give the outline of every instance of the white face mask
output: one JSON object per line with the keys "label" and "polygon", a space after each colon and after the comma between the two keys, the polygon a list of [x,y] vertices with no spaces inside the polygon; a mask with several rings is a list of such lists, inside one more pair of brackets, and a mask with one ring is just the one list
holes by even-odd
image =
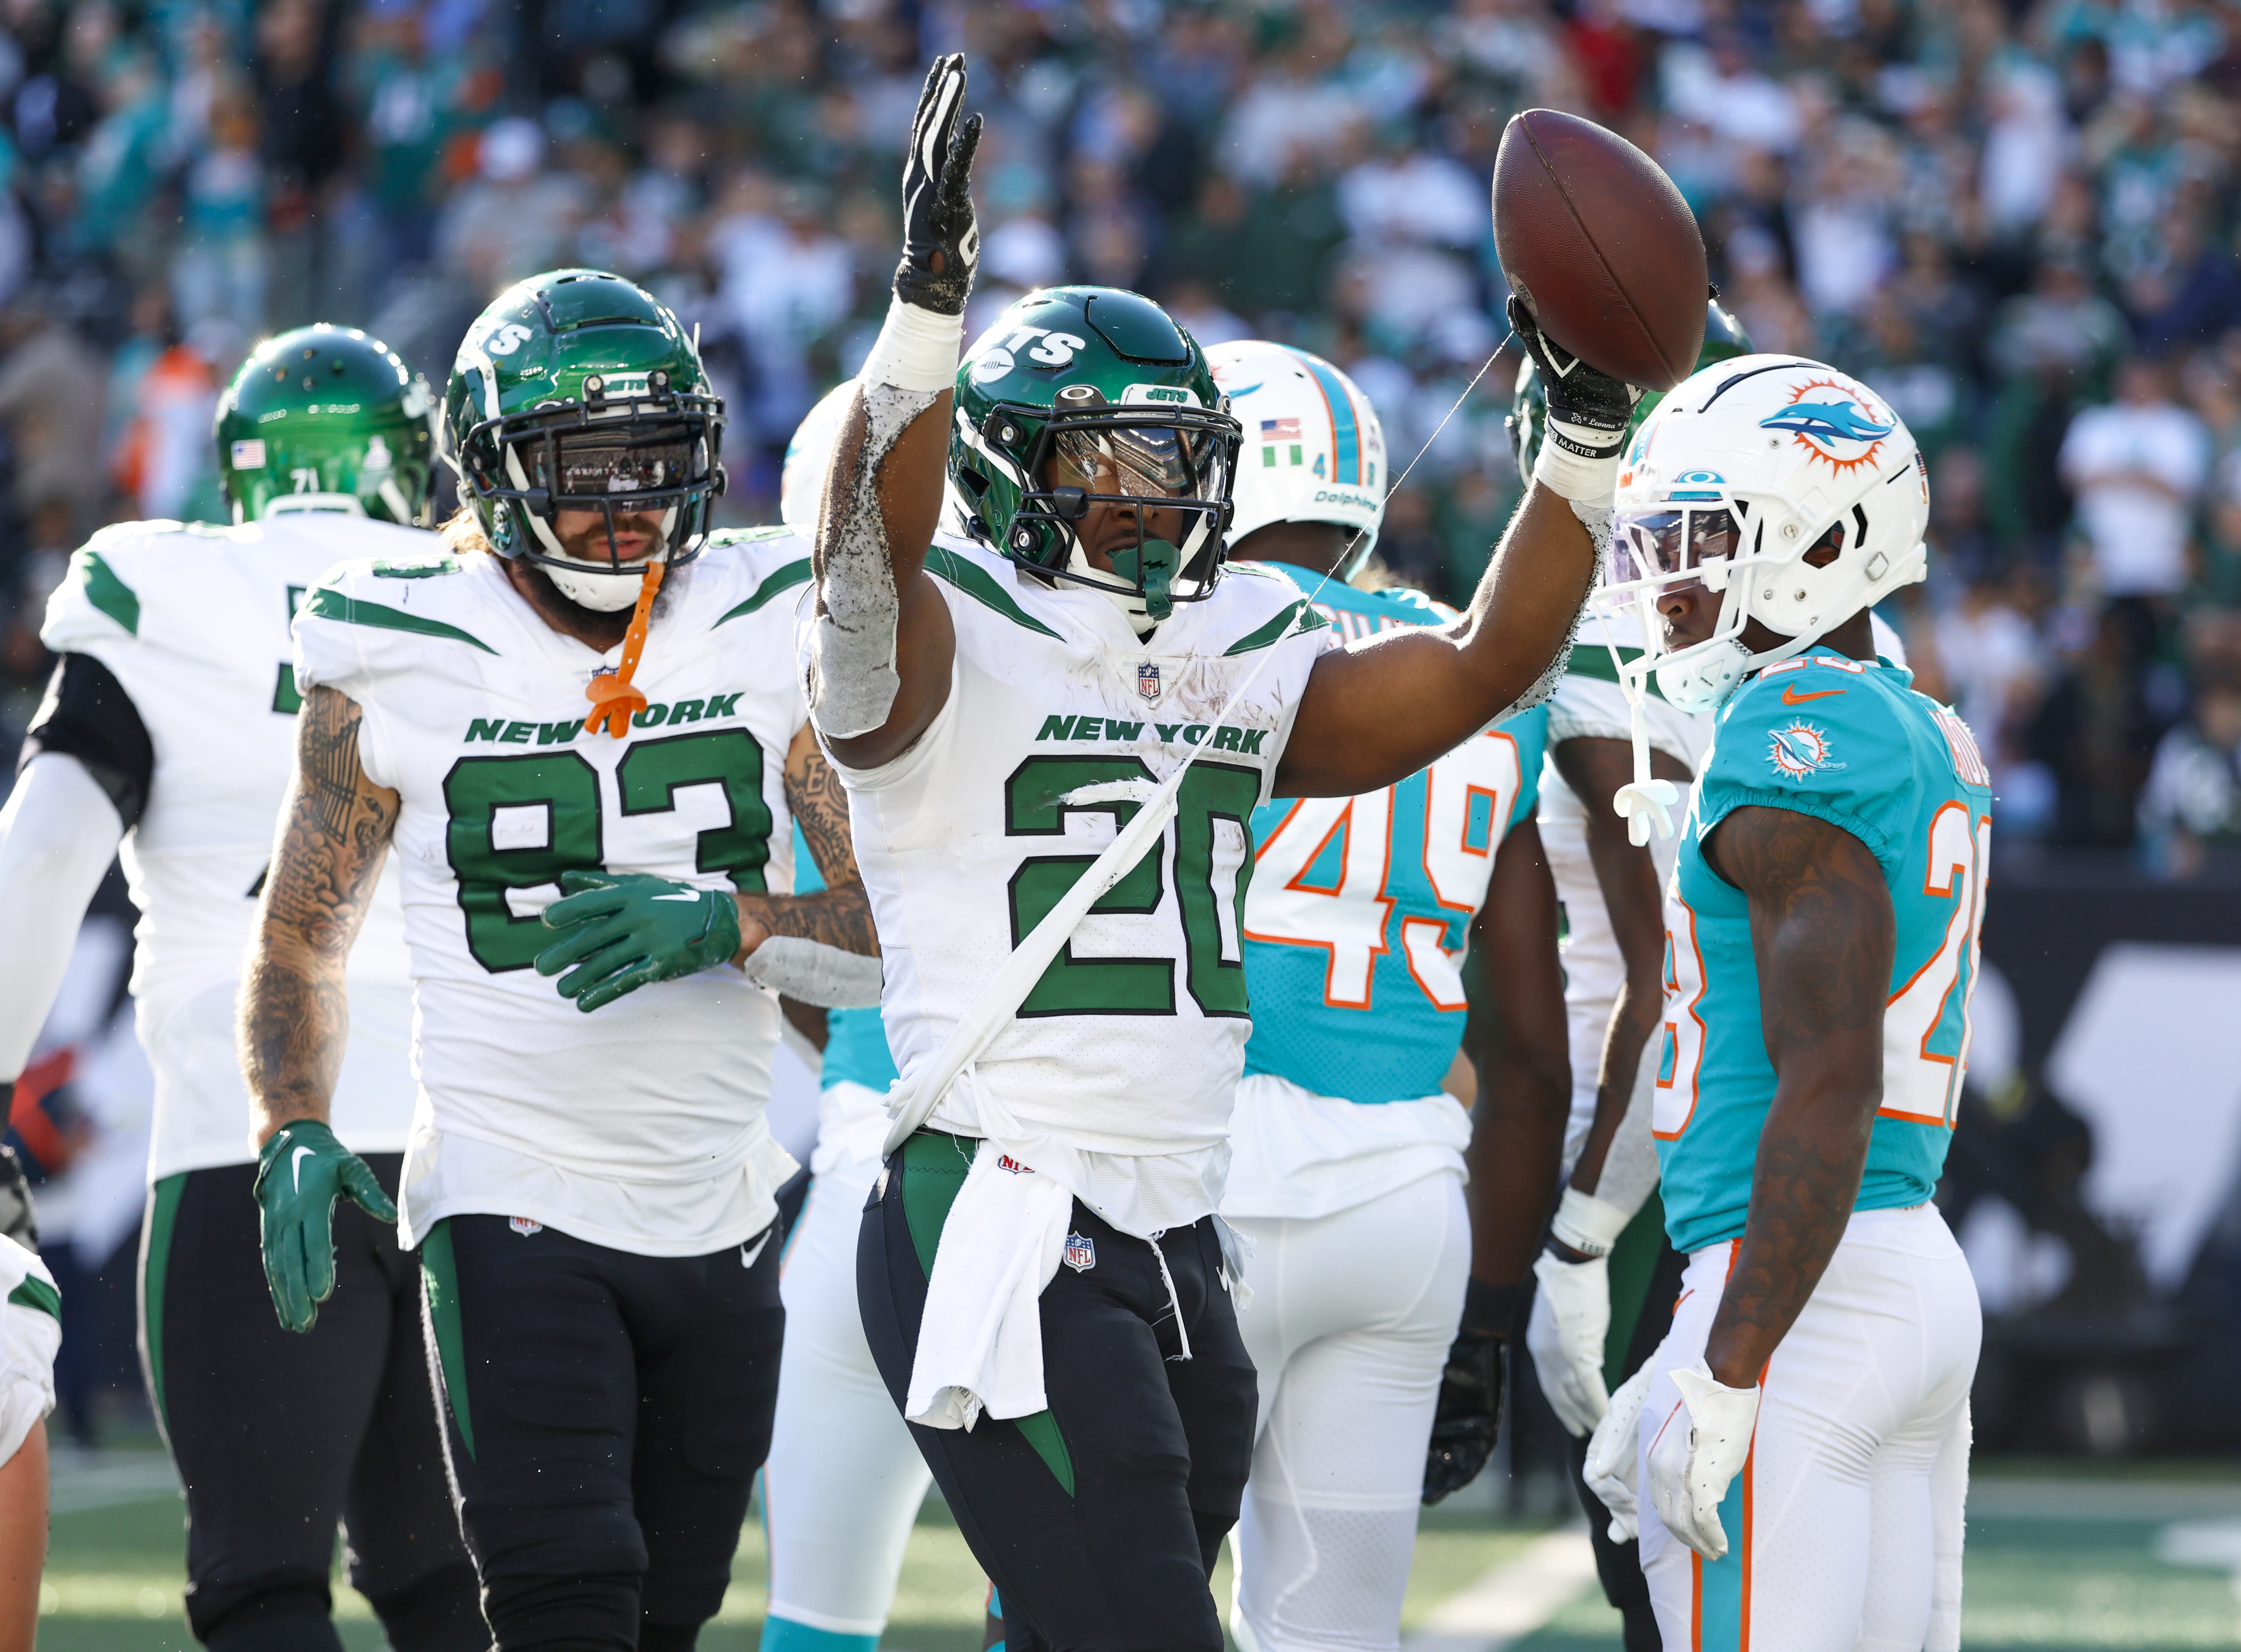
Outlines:
{"label": "white face mask", "polygon": [[638,599],[642,583],[642,572],[639,578],[599,571],[604,565],[580,564],[587,572],[579,572],[557,565],[550,559],[539,563],[562,594],[579,605],[598,612],[616,612],[633,606]]}

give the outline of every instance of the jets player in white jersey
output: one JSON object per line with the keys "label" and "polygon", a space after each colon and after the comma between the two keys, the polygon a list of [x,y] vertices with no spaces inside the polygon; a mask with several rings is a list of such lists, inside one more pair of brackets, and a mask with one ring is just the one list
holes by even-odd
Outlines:
{"label": "jets player in white jersey", "polygon": [[[149,521],[105,528],[77,552],[50,604],[42,639],[61,657],[0,826],[0,1073],[19,1073],[60,982],[84,910],[119,845],[139,920],[132,993],[157,1083],[141,1274],[141,1344],[151,1395],[186,1490],[189,1623],[213,1649],[340,1647],[328,1614],[336,1522],[347,1526],[353,1575],[398,1649],[484,1645],[473,1577],[451,1514],[430,1401],[414,1270],[386,1216],[411,1113],[411,1000],[395,875],[371,892],[365,932],[334,980],[351,1006],[350,1039],[337,1042],[331,1142],[356,1154],[354,1196],[383,1219],[351,1211],[328,1229],[333,1182],[306,1165],[302,1183],[258,1176],[258,1148],[232,1040],[232,1005],[291,762],[298,698],[287,632],[293,609],[328,568],[348,558],[421,560],[438,546],[424,530],[432,439],[429,391],[387,348],[356,331],[322,324],[284,333],[254,350],[221,400],[217,430],[220,474],[237,519],[231,527]],[[346,1286],[346,1299],[314,1324],[311,1302],[287,1285],[308,1271]]]}
{"label": "jets player in white jersey", "polygon": [[[886,1031],[903,1077],[892,1152],[859,1251],[866,1338],[963,1529],[1001,1595],[1007,1645],[1221,1645],[1207,1573],[1237,1509],[1252,1451],[1255,1384],[1224,1283],[1239,1267],[1218,1231],[1230,1105],[1250,1024],[1240,933],[1255,810],[1272,795],[1357,795],[1410,774],[1552,681],[1593,572],[1593,538],[1570,500],[1605,498],[1632,391],[1579,365],[1550,415],[1572,445],[1546,464],[1468,615],[1448,625],[1406,628],[1345,646],[1285,577],[1221,566],[1237,430],[1195,344],[1153,303],[1109,288],[1064,288],[1028,294],[959,359],[977,243],[968,186],[979,120],[963,121],[964,64],[945,57],[928,74],[905,172],[906,244],[888,321],[862,371],[819,524],[818,592],[800,641],[813,719],[850,790],[854,837],[884,945]],[[947,470],[973,515],[971,550],[933,545]],[[1091,910],[1053,955],[1084,869],[1116,842]],[[1007,960],[1057,912],[1020,966]]]}
{"label": "jets player in white jersey", "polygon": [[0,1143],[0,1649],[26,1652],[34,1645],[48,1533],[49,1468],[44,1420],[55,1406],[54,1361],[60,1342],[60,1298],[52,1276],[38,1257],[35,1215],[23,1171],[11,1147]]}
{"label": "jets player in white jersey", "polygon": [[[1254,1025],[1236,1099],[1224,1214],[1253,1243],[1253,1299],[1238,1321],[1258,1374],[1260,1428],[1238,1538],[1240,1636],[1263,1651],[1395,1646],[1421,1502],[1435,1502],[1476,1476],[1495,1448],[1502,1361],[1555,1174],[1567,1094],[1555,896],[1533,819],[1548,711],[1535,706],[1480,732],[1421,772],[1362,796],[1270,802],[1255,813],[1255,867],[1243,923]],[[1229,556],[1279,572],[1348,638],[1452,621],[1454,611],[1407,589],[1359,592],[1345,581],[1373,549],[1388,475],[1381,428],[1368,401],[1345,374],[1305,351],[1252,341],[1210,349],[1211,371],[1247,434],[1234,485]],[[1484,1024],[1474,1116],[1442,1089],[1465,1036],[1467,953]]]}
{"label": "jets player in white jersey", "polygon": [[[806,732],[800,691],[787,666],[792,597],[809,576],[806,545],[781,530],[710,536],[722,416],[692,344],[666,307],[619,277],[575,269],[532,278],[499,295],[463,341],[445,401],[445,435],[467,504],[446,528],[452,555],[340,566],[311,592],[297,619],[297,680],[305,698],[297,762],[241,1002],[241,1053],[268,1154],[318,1157],[344,1018],[332,983],[385,846],[398,851],[415,991],[418,1101],[398,1198],[403,1242],[419,1250],[451,1474],[497,1646],[683,1649],[721,1603],[753,1475],[767,1447],[781,1328],[773,1192],[794,1168],[762,1117],[780,1014],[773,986],[806,996],[873,940],[837,787]],[[826,893],[792,896],[796,819],[823,866]]]}

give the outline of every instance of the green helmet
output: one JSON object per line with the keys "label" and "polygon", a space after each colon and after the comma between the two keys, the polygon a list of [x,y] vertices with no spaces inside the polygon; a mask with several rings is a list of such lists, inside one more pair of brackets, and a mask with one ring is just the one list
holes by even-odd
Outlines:
{"label": "green helmet", "polygon": [[[449,459],[458,471],[465,498],[488,543],[499,556],[527,558],[546,567],[566,596],[593,608],[619,609],[634,601],[644,562],[623,560],[613,540],[616,514],[659,512],[671,569],[699,554],[726,479],[719,458],[724,405],[712,392],[696,345],[668,308],[631,281],[601,271],[570,268],[534,276],[502,292],[472,324],[456,358],[443,405]],[[607,524],[606,555],[594,560],[568,555],[554,528],[556,510],[603,512]]]}
{"label": "green helmet", "polygon": [[378,517],[400,525],[425,525],[434,448],[431,391],[386,345],[361,331],[322,323],[287,331],[264,342],[248,357],[219,400],[215,424],[221,484],[237,522],[302,511],[334,511]]}
{"label": "green helmet", "polygon": [[[1529,485],[1544,429],[1546,398],[1529,354],[1519,370],[1511,411],[1504,421],[1520,477]],[[1715,298],[1709,300],[1703,342],[1692,373],[1720,361],[1753,353],[1752,344],[1738,320]],[[1662,401],[1663,392],[1647,392],[1636,405],[1626,431],[1628,438],[1638,430]]]}
{"label": "green helmet", "polygon": [[[1070,286],[1034,291],[1014,303],[967,351],[958,373],[948,473],[968,512],[967,531],[1020,565],[1140,601],[1154,621],[1167,616],[1174,601],[1201,599],[1211,591],[1222,562],[1240,430],[1198,344],[1159,305],[1136,294],[1107,287]],[[1136,511],[1138,543],[1114,554],[1114,573],[1094,569],[1080,553],[1075,526],[1095,504]],[[1173,541],[1147,532],[1147,511],[1179,513],[1182,523]]]}

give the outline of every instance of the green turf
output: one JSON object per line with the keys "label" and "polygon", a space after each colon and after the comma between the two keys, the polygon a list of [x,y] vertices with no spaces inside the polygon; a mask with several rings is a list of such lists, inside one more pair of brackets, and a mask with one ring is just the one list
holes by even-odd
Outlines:
{"label": "green turf", "polygon": [[[2241,1646],[2241,1471],[2230,1465],[2171,1465],[2114,1469],[2072,1464],[2004,1463],[1978,1474],[1971,1495],[1963,1645],[1970,1649],[2040,1649],[2042,1652]],[[112,1454],[96,1465],[68,1464],[60,1468],[39,1642],[43,1652],[194,1652],[181,1618],[182,1507],[154,1454]],[[975,1652],[985,1585],[956,1528],[937,1506],[914,1531],[885,1648],[900,1652]],[[1537,1528],[1489,1527],[1485,1517],[1439,1510],[1421,1532],[1403,1622],[1416,1628],[1442,1600],[1516,1555]],[[757,1644],[763,1606],[764,1545],[759,1522],[748,1523],[723,1612],[700,1638],[706,1652],[743,1652]],[[1619,1652],[1617,1618],[1592,1590],[1515,1645],[1515,1652]],[[376,1652],[384,1641],[362,1599],[339,1585],[336,1615],[350,1652]],[[1229,1588],[1226,1560],[1215,1588],[1226,1608]],[[2165,1555],[2203,1557],[2196,1564],[2174,1564]]]}

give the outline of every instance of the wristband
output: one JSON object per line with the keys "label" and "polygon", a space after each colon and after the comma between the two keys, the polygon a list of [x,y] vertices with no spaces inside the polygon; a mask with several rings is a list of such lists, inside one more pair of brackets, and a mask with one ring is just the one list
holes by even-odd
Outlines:
{"label": "wristband", "polygon": [[1551,418],[1544,424],[1544,436],[1534,465],[1533,478],[1569,500],[1609,505],[1615,491],[1620,458],[1624,447],[1624,431],[1606,432]]}
{"label": "wristband", "polygon": [[1607,1257],[1632,1217],[1630,1212],[1569,1186],[1566,1188],[1550,1228],[1552,1238],[1589,1258]]}
{"label": "wristband", "polygon": [[1493,1287],[1474,1277],[1467,1281],[1465,1303],[1458,1333],[1459,1336],[1508,1338],[1512,1333],[1518,1313],[1527,1294],[1524,1286]]}
{"label": "wristband", "polygon": [[935,393],[953,388],[962,346],[964,315],[941,315],[893,298],[885,324],[856,378],[863,385],[885,385],[908,391]]}

